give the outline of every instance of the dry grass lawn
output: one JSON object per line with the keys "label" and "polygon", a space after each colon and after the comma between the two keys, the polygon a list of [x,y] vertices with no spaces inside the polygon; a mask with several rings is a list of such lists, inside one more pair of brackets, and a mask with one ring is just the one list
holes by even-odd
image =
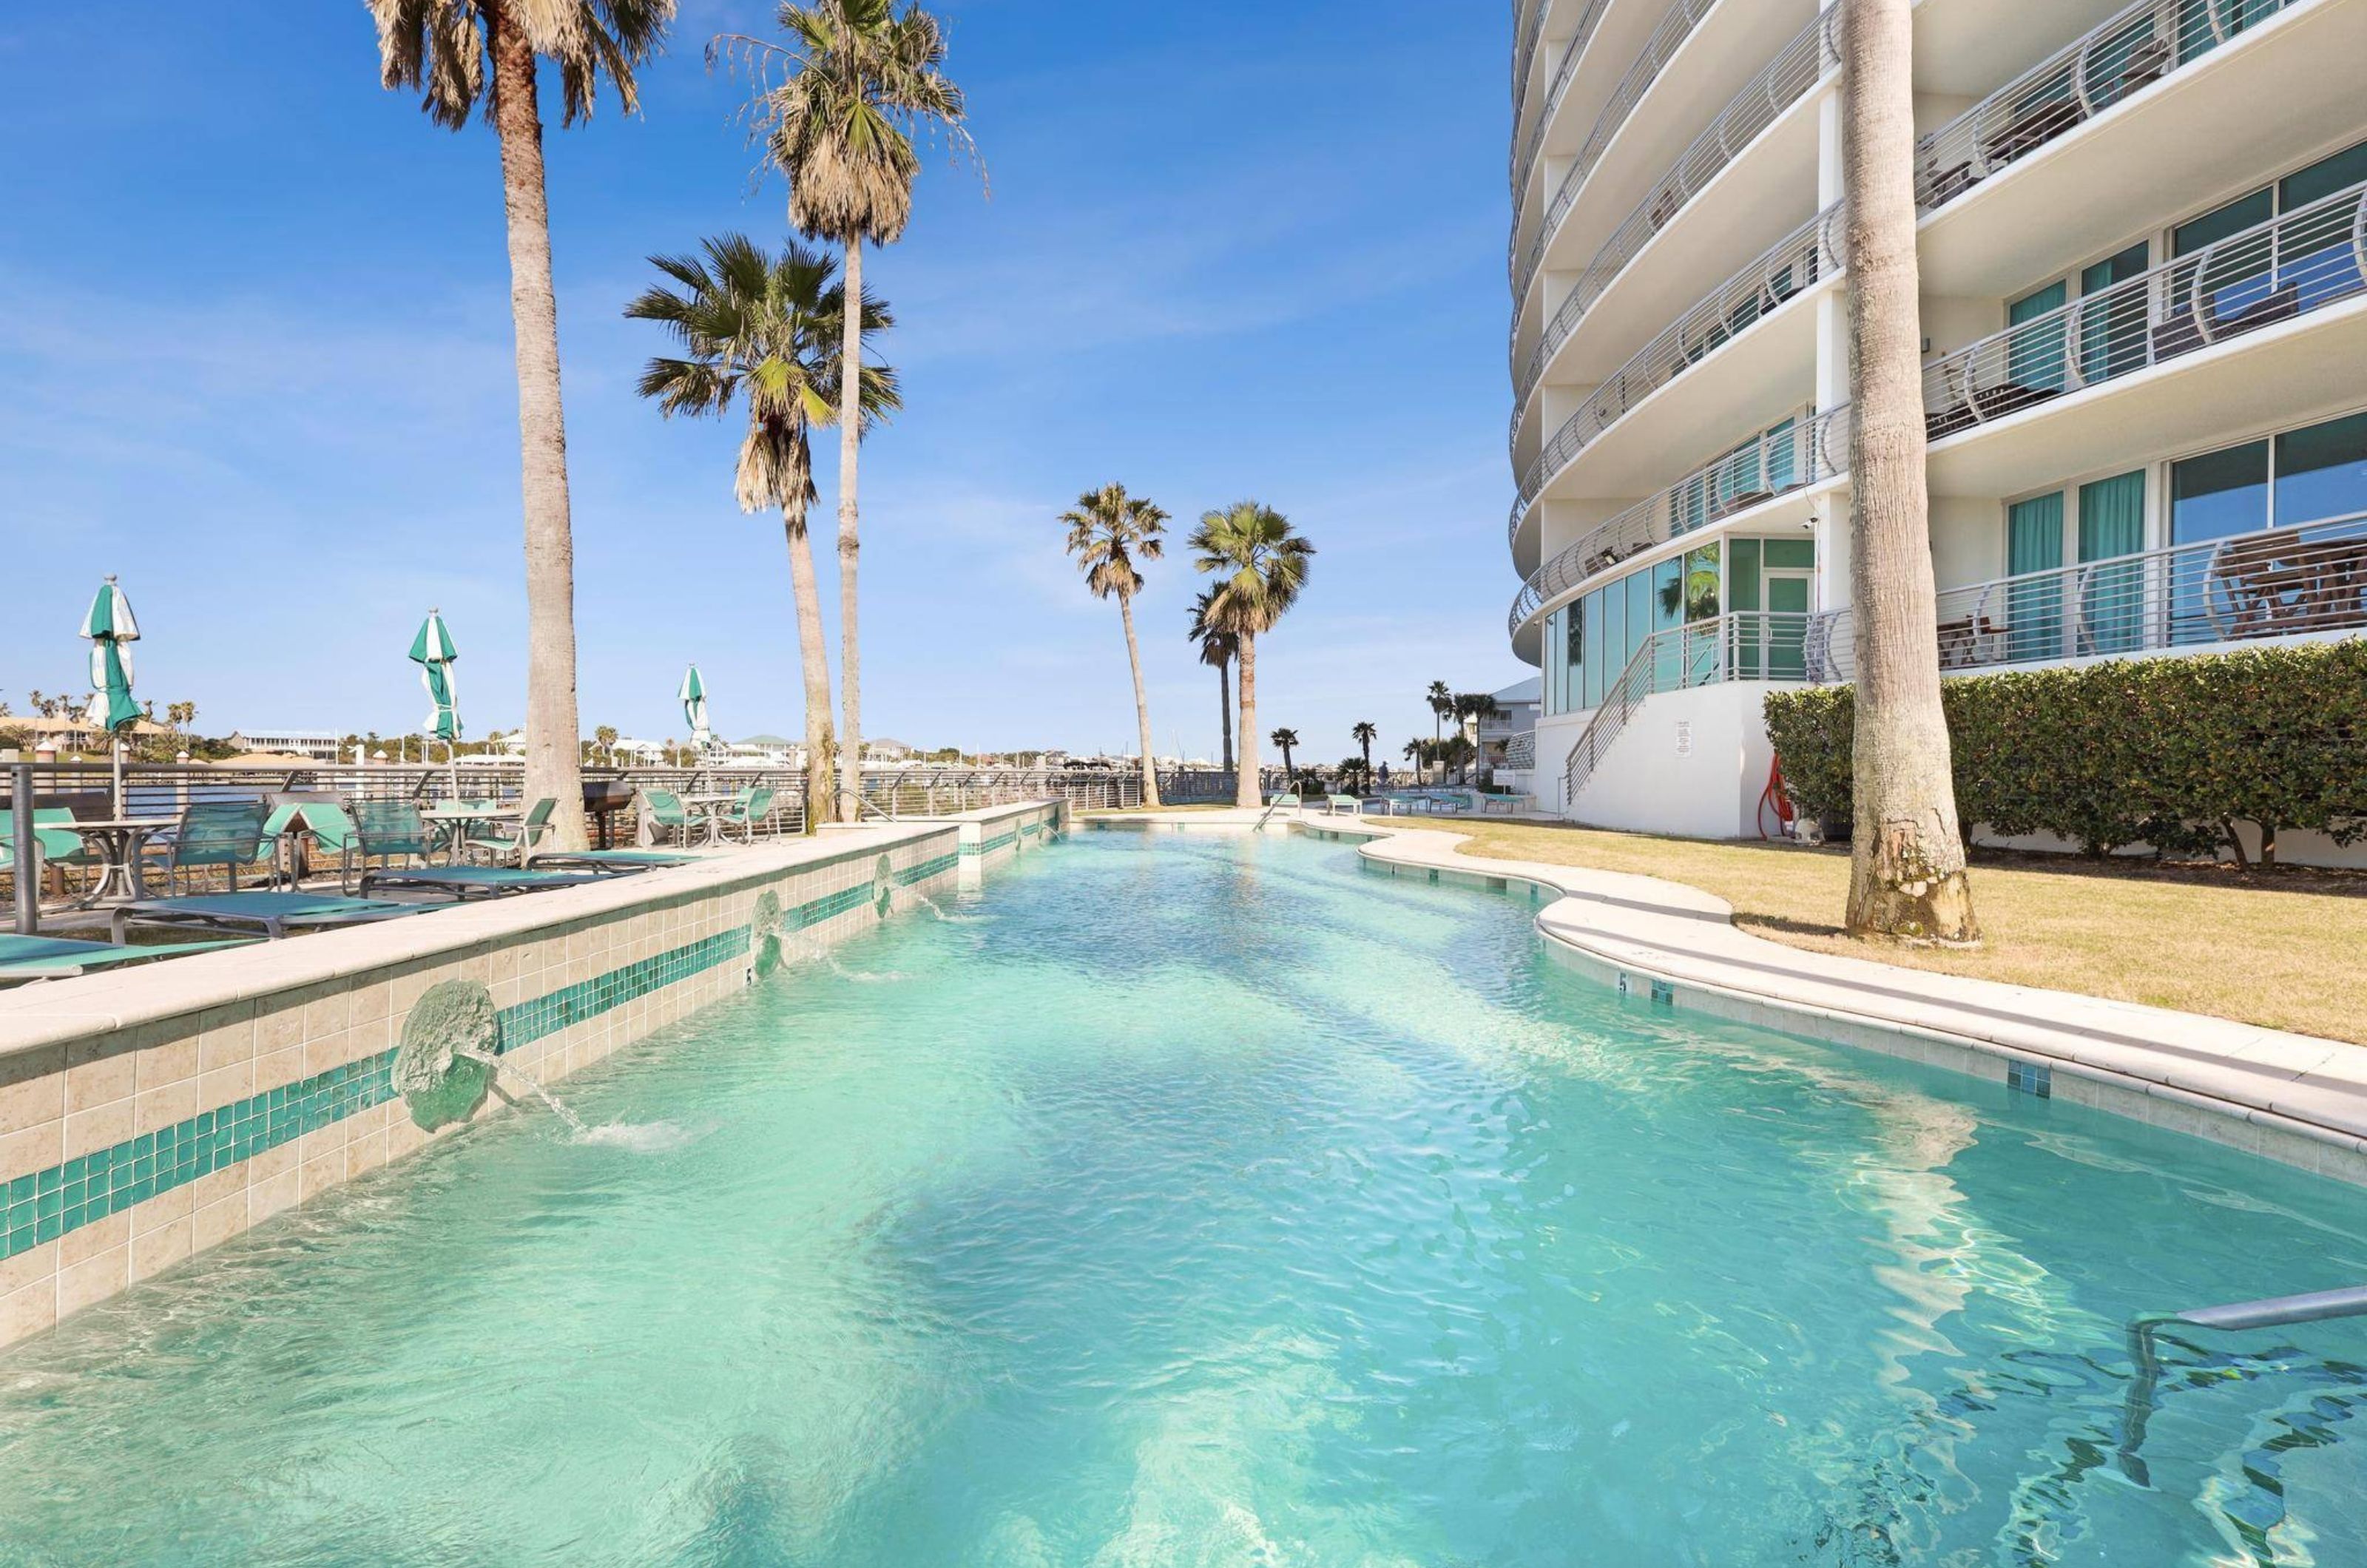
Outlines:
{"label": "dry grass lawn", "polygon": [[1962,952],[1869,944],[1846,938],[1838,928],[1849,879],[1846,851],[1666,839],[1581,829],[1448,818],[1436,825],[1472,834],[1461,852],[1478,858],[1527,860],[1661,876],[1710,891],[1734,906],[1738,924],[1779,942],[1919,968],[2109,997],[2367,1044],[2367,876],[2289,870],[2248,877],[2206,867],[2101,866],[2032,856],[1983,855],[1975,860],[1973,897],[1987,936],[1982,949]]}

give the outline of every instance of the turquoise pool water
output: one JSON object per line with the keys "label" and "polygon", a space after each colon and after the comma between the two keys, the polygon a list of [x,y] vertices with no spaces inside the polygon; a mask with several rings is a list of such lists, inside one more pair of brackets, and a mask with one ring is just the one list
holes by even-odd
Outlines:
{"label": "turquoise pool water", "polygon": [[2367,1561],[2367,1325],[2174,1341],[2141,1488],[2116,1465],[2130,1314],[2367,1280],[2367,1197],[2214,1147],[1965,1079],[1620,1001],[1542,956],[1525,900],[1387,880],[1336,844],[1093,831],[1021,863],[935,918],[922,908],[564,1085],[589,1140],[537,1113],[480,1126],[0,1357],[0,1563],[829,1565],[832,1568],[1449,1568],[1453,1565],[2356,1564]]}

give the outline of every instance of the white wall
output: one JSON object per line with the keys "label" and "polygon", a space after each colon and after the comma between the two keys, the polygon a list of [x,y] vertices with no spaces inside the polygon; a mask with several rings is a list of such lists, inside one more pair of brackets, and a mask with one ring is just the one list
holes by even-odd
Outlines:
{"label": "white wall", "polygon": [[1591,716],[1572,716],[1542,721],[1537,730],[1539,806],[1592,826],[1704,838],[1757,837],[1756,807],[1773,761],[1761,717],[1762,697],[1773,687],[1761,683],[1733,683],[1653,695],[1635,713],[1580,794],[1574,811],[1558,798],[1568,756]]}

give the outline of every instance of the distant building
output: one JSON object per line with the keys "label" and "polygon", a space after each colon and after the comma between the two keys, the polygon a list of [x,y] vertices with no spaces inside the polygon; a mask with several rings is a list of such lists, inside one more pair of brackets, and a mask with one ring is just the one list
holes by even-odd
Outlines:
{"label": "distant building", "polygon": [[864,750],[866,758],[892,761],[902,761],[910,759],[915,755],[915,748],[899,740],[884,738],[874,738],[864,740]]}
{"label": "distant building", "polygon": [[1524,773],[1534,768],[1535,728],[1541,706],[1542,677],[1532,677],[1491,694],[1498,708],[1497,716],[1478,721],[1477,738],[1485,767],[1496,771]]}
{"label": "distant building", "polygon": [[300,756],[325,762],[336,762],[341,759],[342,736],[323,731],[242,728],[230,736],[228,743],[239,752]]}

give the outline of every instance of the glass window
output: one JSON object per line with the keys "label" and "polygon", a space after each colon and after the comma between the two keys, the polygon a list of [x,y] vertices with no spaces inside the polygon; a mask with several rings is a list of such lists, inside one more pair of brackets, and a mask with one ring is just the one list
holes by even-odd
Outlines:
{"label": "glass window", "polygon": [[1764,542],[1764,563],[1769,570],[1814,570],[1816,563],[1815,541],[1811,538],[1804,537],[1793,539],[1769,539]]}
{"label": "glass window", "polygon": [[1565,612],[1556,611],[1547,616],[1543,628],[1541,667],[1544,711],[1550,716],[1565,712],[1564,686],[1566,664],[1562,638]]}
{"label": "glass window", "polygon": [[[2142,470],[2081,485],[2078,492],[2078,553],[2082,564],[2136,554],[2143,547],[2146,478]],[[2080,610],[2090,653],[2127,652],[2141,646],[2145,582],[2141,562],[2099,568],[2086,574]]]}
{"label": "glass window", "polygon": [[1623,587],[1615,581],[1601,592],[1602,606],[1603,665],[1603,677],[1606,690],[1615,682],[1625,665],[1625,594]]}
{"label": "glass window", "polygon": [[2083,304],[2078,315],[2078,338],[2081,373],[2089,381],[2106,379],[2141,367],[2147,362],[2147,291],[2142,285],[2125,288],[2107,299],[2093,299],[2147,270],[2150,244],[2142,242],[2083,270],[2079,277]]}
{"label": "glass window", "polygon": [[1715,618],[1721,613],[1720,545],[1713,543],[1687,553],[1684,590],[1685,618],[1688,623]]}
{"label": "glass window", "polygon": [[2268,466],[2271,444],[2259,441],[2174,463],[2171,471],[2171,542],[2182,545],[2265,527],[2269,520]]}
{"label": "glass window", "polygon": [[1625,618],[1625,661],[1630,660],[1640,651],[1650,633],[1652,573],[1647,570],[1630,574],[1624,581],[1626,599]]}
{"label": "glass window", "polygon": [[1588,711],[1599,706],[1604,677],[1603,624],[1601,610],[1602,594],[1599,590],[1587,595],[1580,601],[1583,640],[1584,687],[1582,705]]}
{"label": "glass window", "polygon": [[2360,143],[2286,176],[2279,185],[2280,210],[2289,212],[2336,192],[2367,181],[2367,142]]}
{"label": "glass window", "polygon": [[[2065,355],[2065,322],[2057,316],[2012,333],[2008,344],[2008,378],[2014,386],[2061,390],[2067,384]],[[2058,310],[2067,302],[2067,286],[2059,280],[2009,305],[2009,323],[2018,326]]]}
{"label": "glass window", "polygon": [[2266,186],[2203,215],[2173,229],[2171,253],[2174,257],[2191,254],[2219,239],[2270,220],[2275,215],[2275,188]]}
{"label": "glass window", "polygon": [[2360,413],[2282,434],[2275,440],[2274,523],[2281,527],[2367,512],[2367,413]]}
{"label": "glass window", "polygon": [[1729,608],[1738,613],[1761,609],[1760,585],[1762,542],[1755,538],[1734,538],[1729,546],[1732,574],[1727,599]]}
{"label": "glass window", "polygon": [[[2058,657],[2063,651],[2063,581],[2056,577],[2009,586],[2006,606],[2006,633],[2010,657],[2018,661]],[[2063,493],[2056,492],[2015,502],[2008,508],[2008,569],[2010,576],[2022,577],[2055,571],[2064,565]]]}

